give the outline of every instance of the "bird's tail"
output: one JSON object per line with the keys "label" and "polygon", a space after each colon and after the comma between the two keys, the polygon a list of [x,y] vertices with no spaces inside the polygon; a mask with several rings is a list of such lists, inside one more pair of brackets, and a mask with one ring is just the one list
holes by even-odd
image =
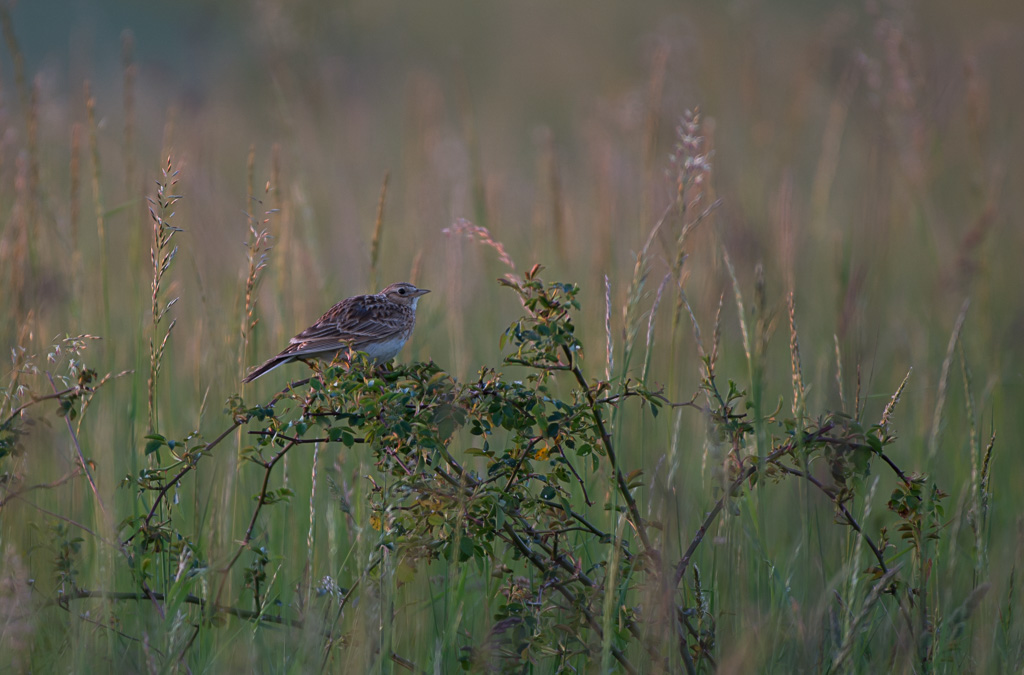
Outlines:
{"label": "bird's tail", "polygon": [[244,383],[249,383],[279,366],[292,361],[295,358],[290,355],[278,355],[268,360],[264,363],[253,370],[241,381]]}

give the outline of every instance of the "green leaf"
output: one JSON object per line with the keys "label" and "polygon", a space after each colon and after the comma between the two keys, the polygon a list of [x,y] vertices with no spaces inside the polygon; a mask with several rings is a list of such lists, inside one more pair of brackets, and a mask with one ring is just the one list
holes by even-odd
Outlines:
{"label": "green leaf", "polygon": [[463,535],[460,540],[459,548],[460,558],[459,556],[460,562],[464,562],[472,557],[475,551],[474,542],[468,536]]}
{"label": "green leaf", "polygon": [[876,435],[870,434],[865,437],[867,441],[875,453],[882,453],[882,442]]}

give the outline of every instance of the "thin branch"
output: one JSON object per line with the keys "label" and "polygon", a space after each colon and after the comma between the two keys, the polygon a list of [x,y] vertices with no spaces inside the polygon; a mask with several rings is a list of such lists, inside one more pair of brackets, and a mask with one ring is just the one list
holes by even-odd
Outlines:
{"label": "thin branch", "polygon": [[579,367],[573,359],[573,354],[567,345],[562,345],[563,351],[571,364],[571,371],[582,388],[586,398],[600,436],[615,474],[619,490],[625,499],[633,521],[635,529],[643,544],[645,552],[657,559],[661,556],[653,546],[648,535],[645,524],[618,463],[616,452],[610,435],[606,427],[597,402],[591,389]]}
{"label": "thin branch", "polygon": [[875,556],[878,561],[883,573],[888,573],[889,569],[885,562],[883,554],[877,547],[869,536],[863,530],[842,502],[819,481],[813,476],[777,462],[773,464],[784,472],[788,474],[804,478],[816,487],[824,494],[828,496],[835,506],[843,515],[851,527],[861,535]]}
{"label": "thin branch", "polygon": [[[162,593],[153,591],[147,592],[128,592],[105,590],[76,589],[57,598],[48,600],[44,605],[56,605],[66,609],[69,602],[75,600],[95,598],[111,600],[129,600],[142,601],[153,600],[164,601],[168,598]],[[216,605],[216,612],[227,614],[241,619],[287,626],[298,629],[304,628],[304,621],[300,619],[292,619],[285,617],[268,615],[262,612],[224,605]],[[188,593],[180,600],[185,603],[198,606],[204,609],[210,604],[206,599]],[[324,637],[331,638],[330,631],[322,631]]]}
{"label": "thin branch", "polygon": [[884,452],[877,452],[878,456],[889,465],[892,469],[907,486],[912,485],[912,481],[904,473]]}
{"label": "thin branch", "polygon": [[[673,587],[678,587],[689,565],[691,559],[716,518],[726,503],[740,486],[758,470],[756,464],[750,464],[726,487],[726,492],[714,505],[698,528],[686,550],[676,566]],[[825,425],[813,434],[808,434],[799,443],[792,439],[769,454],[766,459],[770,463],[801,445],[812,444],[818,436],[823,435],[831,431],[834,425],[830,423]]]}
{"label": "thin branch", "polygon": [[[79,443],[78,438],[71,423],[69,415],[64,415],[65,421],[83,471],[87,478],[90,486],[105,520],[110,520],[104,504],[92,475],[89,470],[88,463],[85,459]],[[59,394],[52,376],[48,371],[47,376],[55,395]]]}
{"label": "thin branch", "polygon": [[[173,478],[161,487],[147,515],[144,520],[145,525],[148,527],[160,504],[170,489],[178,484],[182,478],[196,467],[197,462],[188,462]],[[217,445],[233,432],[233,431],[243,423],[239,420],[235,420],[232,425],[216,438],[212,441],[206,444],[197,456],[204,454]],[[134,534],[125,541],[126,545],[134,538]]]}
{"label": "thin branch", "polygon": [[[538,569],[547,572],[549,568],[545,561],[541,560],[526,544],[515,530],[510,523],[506,522],[503,528],[505,534],[501,537],[514,546],[520,553],[525,558]],[[563,581],[552,583],[552,587],[565,597],[573,606],[578,607],[583,614],[588,623],[599,639],[603,639],[603,630],[591,611],[584,606],[581,599],[564,586]],[[629,673],[635,674],[639,672],[636,669],[618,647],[611,645],[612,654],[624,669]]]}
{"label": "thin branch", "polygon": [[222,576],[215,598],[214,607],[219,606],[221,594],[225,588],[228,574],[252,540],[252,536],[259,514],[266,503],[270,477],[276,464],[283,459],[290,449],[295,447],[296,443],[292,442],[282,448],[265,466],[264,476],[260,491],[257,497],[257,503],[254,509],[243,539],[228,564],[221,570]]}
{"label": "thin branch", "polygon": [[51,394],[40,396],[33,396],[23,404],[12,410],[9,416],[0,424],[0,428],[4,428],[23,411],[32,406],[50,400],[59,399],[72,394],[76,396],[82,393],[91,391],[89,388],[78,385]]}
{"label": "thin branch", "polygon": [[502,492],[503,494],[508,492],[513,484],[520,469],[536,445],[543,438],[539,436],[530,440],[528,444],[523,450],[518,462],[514,467]]}
{"label": "thin branch", "polygon": [[560,362],[552,364],[547,364],[530,361],[509,356],[504,359],[506,364],[515,365],[519,365],[534,369],[546,371],[571,371],[572,367]]}
{"label": "thin branch", "polygon": [[[262,436],[269,436],[285,440],[295,444],[335,443],[340,443],[340,440],[333,440],[328,437],[315,438],[305,439],[297,437],[284,435],[278,432],[263,430],[251,430],[246,433],[251,435]],[[365,439],[361,437],[353,438],[353,443],[366,443]]]}
{"label": "thin branch", "polygon": [[583,494],[585,503],[588,507],[593,506],[593,502],[590,499],[586,489],[585,483],[571,462],[566,455],[561,444],[560,443],[556,446],[566,464],[577,480]]}
{"label": "thin branch", "polygon": [[[0,501],[0,508],[2,508],[10,501],[16,498],[20,498],[32,491],[40,489],[52,489],[65,484],[82,473],[80,467],[76,467],[73,471],[58,479],[49,483],[42,483],[36,484],[6,495]],[[26,503],[32,504],[26,501]]]}
{"label": "thin branch", "polygon": [[333,634],[342,616],[344,609],[353,596],[356,590],[366,578],[383,560],[383,552],[378,552],[375,558],[365,567],[363,571],[344,595],[339,602],[339,606],[333,622],[329,631],[329,638],[324,646],[324,655],[322,663],[321,671],[325,670],[332,649],[334,645],[340,638],[335,638]]}

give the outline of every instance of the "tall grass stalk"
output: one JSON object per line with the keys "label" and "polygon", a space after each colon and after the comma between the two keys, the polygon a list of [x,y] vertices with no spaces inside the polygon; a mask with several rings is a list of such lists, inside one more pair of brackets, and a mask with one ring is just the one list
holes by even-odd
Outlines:
{"label": "tall grass stalk", "polygon": [[379,265],[379,258],[380,254],[384,219],[384,209],[386,201],[387,191],[390,178],[390,172],[386,172],[383,178],[379,196],[375,221],[371,240],[370,261],[370,288],[376,290],[381,288]]}
{"label": "tall grass stalk", "polygon": [[10,8],[5,4],[0,10],[0,30],[3,34],[14,69],[15,83],[22,112],[24,116],[27,150],[27,166],[26,178],[27,200],[23,203],[26,210],[25,223],[27,242],[27,255],[30,268],[34,273],[37,262],[35,249],[37,237],[36,231],[38,214],[39,174],[38,111],[38,82],[34,81],[30,88],[25,71],[23,53],[15,32]]}
{"label": "tall grass stalk", "polygon": [[790,332],[790,346],[792,381],[792,410],[794,417],[798,424],[798,428],[802,428],[801,422],[806,415],[805,392],[802,371],[799,342],[795,315],[796,311],[793,292],[791,290],[787,296],[788,311]]}
{"label": "tall grass stalk", "polygon": [[315,580],[316,572],[314,565],[314,547],[317,521],[316,506],[317,479],[320,449],[320,443],[314,443],[311,467],[311,482],[309,502],[309,526],[306,541],[306,566],[305,575],[306,579],[303,602],[304,606],[309,606],[312,598],[312,591]]}
{"label": "tall grass stalk", "polygon": [[[271,249],[272,236],[267,226],[272,209],[259,215],[257,209],[262,207],[262,202],[255,199],[255,147],[251,146],[247,162],[247,204],[248,236],[246,242],[246,259],[247,265],[244,289],[244,301],[239,335],[238,374],[240,379],[246,374],[249,358],[249,352],[255,329],[259,321],[257,314],[258,293],[268,261],[267,257]],[[271,188],[268,183],[267,192]]]}
{"label": "tall grass stalk", "polygon": [[3,264],[2,274],[8,287],[7,300],[18,325],[22,327],[22,331],[32,331],[31,320],[33,313],[27,306],[26,297],[26,280],[29,276],[29,258],[28,251],[29,241],[27,204],[28,198],[27,163],[22,153],[18,155],[15,164],[14,203],[10,219],[5,227],[4,236],[12,241],[0,248],[0,260]]}
{"label": "tall grass stalk", "polygon": [[943,427],[943,415],[948,389],[948,382],[955,351],[966,317],[970,302],[968,297],[963,303],[955,321],[948,343],[945,357],[943,361],[936,394],[936,401],[927,446],[927,459],[930,464],[933,460],[938,450],[940,432]]}
{"label": "tall grass stalk", "polygon": [[854,641],[859,632],[861,627],[868,619],[889,585],[900,569],[902,565],[897,565],[893,567],[876,582],[867,596],[858,613],[851,623],[841,646],[832,661],[831,671],[843,673],[851,672],[852,667],[848,662],[854,646]]}
{"label": "tall grass stalk", "polygon": [[[610,282],[606,274],[604,277],[604,298],[605,302],[604,325],[604,329],[606,341],[605,378],[607,381],[611,381],[614,364],[614,358],[613,343],[611,327],[611,291]],[[623,371],[628,368],[628,364],[624,364]]]}
{"label": "tall grass stalk", "polygon": [[640,381],[646,385],[649,381],[650,368],[654,354],[652,348],[654,344],[654,336],[657,313],[659,307],[666,287],[671,278],[669,274],[663,276],[656,292],[655,297],[648,315],[647,330],[645,338],[645,348],[644,361]]}
{"label": "tall grass stalk", "polygon": [[[82,283],[82,256],[79,237],[79,224],[81,204],[81,142],[82,128],[80,123],[76,122],[72,125],[69,170],[69,230],[71,250],[71,286],[74,297],[80,300],[83,294]],[[74,311],[77,315],[76,320],[81,321],[81,302],[74,302]]]}
{"label": "tall grass stalk", "polygon": [[618,600],[620,592],[619,583],[620,550],[626,521],[625,515],[620,512],[615,526],[614,545],[609,548],[606,563],[606,572],[602,613],[601,673],[607,673],[612,672],[612,645],[615,634],[618,628]]}
{"label": "tall grass stalk", "polygon": [[89,131],[89,140],[92,170],[91,178],[96,229],[97,246],[99,250],[99,264],[101,280],[102,320],[105,334],[111,334],[110,300],[109,285],[109,270],[106,237],[106,217],[103,197],[101,187],[101,162],[99,150],[98,127],[96,116],[96,102],[90,91],[90,84],[87,80],[84,85],[84,95]]}
{"label": "tall grass stalk", "polygon": [[[650,186],[658,185],[657,174],[661,169],[661,164],[659,154],[662,108],[669,55],[671,50],[667,40],[658,43],[651,58],[650,73],[648,80],[645,105],[646,113],[642,138],[643,143],[641,161],[644,171],[645,185]],[[643,195],[641,215],[642,221],[646,222],[654,211],[652,204],[653,197],[652,190]]]}
{"label": "tall grass stalk", "polygon": [[[845,572],[848,576],[849,581],[847,585],[846,594],[847,604],[851,607],[855,606],[857,600],[859,586],[861,581],[860,576],[857,572],[863,551],[864,538],[862,533],[855,533],[853,552],[849,559],[850,561]],[[865,499],[860,522],[864,523],[869,521],[873,499],[880,479],[876,476],[872,482]],[[853,634],[855,618],[850,612],[845,612],[844,617],[842,639],[842,644],[851,643],[857,638]]]}
{"label": "tall grass stalk", "polygon": [[135,48],[134,35],[131,30],[126,30],[121,34],[123,82],[122,100],[124,117],[123,130],[123,162],[125,174],[125,190],[127,195],[131,196],[137,189],[133,182],[136,178],[135,127],[136,123],[135,88],[135,82],[138,68],[135,62]]}
{"label": "tall grass stalk", "polygon": [[[717,206],[715,202],[695,214],[694,210],[704,205],[705,192],[710,183],[712,167],[709,155],[704,151],[705,140],[701,133],[702,118],[699,109],[685,113],[676,128],[676,141],[674,151],[669,157],[675,183],[673,200],[659,224],[673,212],[678,223],[678,229],[671,254],[670,271],[675,282],[677,296],[671,326],[670,372],[674,380],[678,378],[679,348],[679,331],[683,308],[683,290],[686,279],[685,263],[687,255],[686,241],[689,233],[711,214]],[[679,396],[681,392],[678,388],[670,391],[670,396]]]}
{"label": "tall grass stalk", "polygon": [[[246,166],[247,183],[246,206],[248,236],[245,243],[247,263],[241,310],[237,363],[237,376],[240,381],[246,372],[254,331],[259,321],[257,312],[258,292],[268,260],[271,236],[266,226],[269,219],[267,214],[257,215],[262,203],[255,198],[255,145],[250,145]],[[239,510],[238,500],[234,499],[234,489],[238,481],[238,474],[244,463],[243,451],[247,440],[241,426],[236,433],[236,451],[225,467],[224,489],[220,496],[219,544],[230,549],[231,533]],[[234,589],[232,576],[225,571],[220,580],[217,593],[218,597],[226,591],[229,597],[233,596]],[[288,455],[284,455],[283,466],[287,477]],[[238,549],[232,561],[237,561],[243,549]]]}
{"label": "tall grass stalk", "polygon": [[470,166],[471,200],[473,220],[485,229],[489,227],[489,213],[487,201],[487,188],[486,177],[483,166],[479,135],[477,130],[476,113],[468,83],[464,72],[462,72],[457,87],[457,100],[462,124],[463,140],[465,144]]}
{"label": "tall grass stalk", "polygon": [[173,238],[181,229],[171,224],[174,214],[173,207],[182,197],[172,192],[177,184],[179,172],[173,169],[169,156],[162,170],[162,178],[157,181],[156,196],[150,199],[150,215],[152,222],[152,239],[150,256],[152,268],[151,289],[151,324],[149,340],[149,378],[147,383],[148,419],[148,432],[153,435],[159,428],[158,420],[157,385],[168,340],[176,324],[176,319],[172,319],[164,330],[161,325],[168,312],[178,302],[179,297],[164,300],[164,280],[178,252],[178,246],[171,246]]}
{"label": "tall grass stalk", "polygon": [[844,412],[848,412],[843,374],[842,356],[840,346],[838,335],[833,333],[834,348],[835,352],[836,374],[835,374],[838,396],[840,403],[840,409]]}

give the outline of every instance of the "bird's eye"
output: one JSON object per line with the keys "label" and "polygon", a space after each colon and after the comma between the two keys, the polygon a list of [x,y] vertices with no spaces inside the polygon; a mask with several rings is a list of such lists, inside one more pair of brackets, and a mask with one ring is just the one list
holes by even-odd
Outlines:
{"label": "bird's eye", "polygon": [[406,290],[405,288],[401,288],[398,290],[399,294],[405,295],[406,294]]}

